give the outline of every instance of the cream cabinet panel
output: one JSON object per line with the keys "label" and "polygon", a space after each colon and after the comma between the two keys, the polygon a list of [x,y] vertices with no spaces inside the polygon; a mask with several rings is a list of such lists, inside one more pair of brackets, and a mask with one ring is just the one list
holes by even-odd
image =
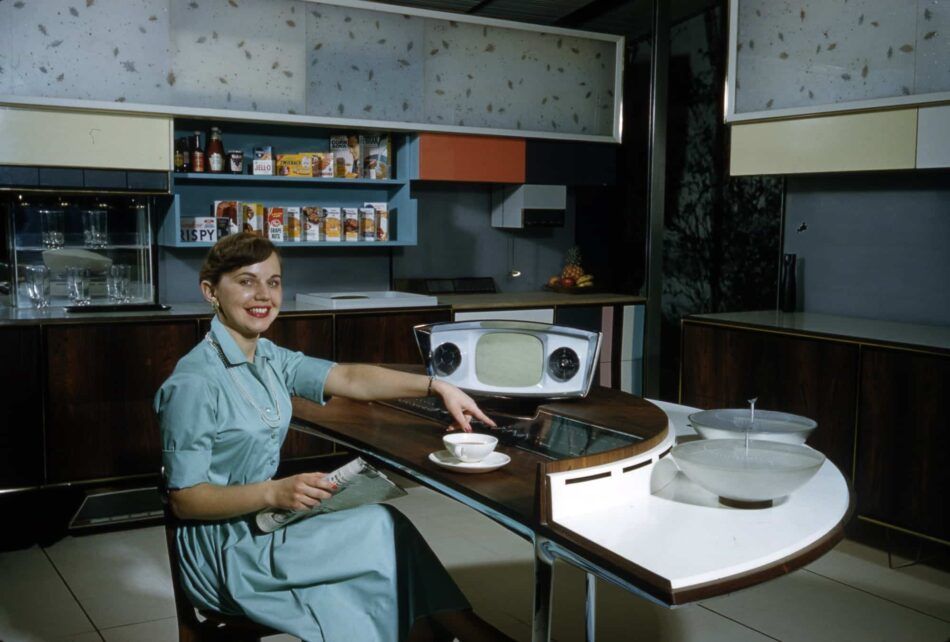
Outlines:
{"label": "cream cabinet panel", "polygon": [[171,166],[172,121],[165,117],[113,114],[73,111],[39,110],[0,107],[0,140],[4,141],[0,148],[0,164],[131,169],[169,171]]}
{"label": "cream cabinet panel", "polygon": [[539,308],[537,309],[493,310],[470,312],[455,312],[454,319],[456,322],[478,320],[499,320],[522,321],[554,324],[554,312],[553,308]]}
{"label": "cream cabinet panel", "polygon": [[733,175],[781,174],[898,169],[913,169],[916,161],[917,127],[917,108],[900,110],[850,114],[744,124],[734,124],[731,128],[731,148],[730,171]]}
{"label": "cream cabinet panel", "polygon": [[925,168],[950,167],[950,106],[920,108],[919,110],[917,152],[917,168]]}

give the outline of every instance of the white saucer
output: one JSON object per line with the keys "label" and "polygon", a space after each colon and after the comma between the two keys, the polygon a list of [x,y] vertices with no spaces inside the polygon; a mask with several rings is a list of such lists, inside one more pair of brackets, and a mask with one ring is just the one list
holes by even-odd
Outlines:
{"label": "white saucer", "polygon": [[438,465],[444,468],[458,472],[465,473],[480,473],[493,471],[509,463],[511,459],[507,454],[494,451],[484,459],[478,462],[463,462],[450,454],[448,450],[441,450],[429,454],[429,460]]}

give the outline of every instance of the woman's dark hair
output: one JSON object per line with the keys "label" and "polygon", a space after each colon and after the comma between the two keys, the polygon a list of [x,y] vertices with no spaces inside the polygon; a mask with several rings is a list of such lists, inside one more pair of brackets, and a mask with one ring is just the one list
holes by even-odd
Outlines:
{"label": "woman's dark hair", "polygon": [[275,245],[267,239],[253,233],[243,232],[226,236],[215,244],[209,252],[199,273],[199,282],[208,281],[213,285],[217,285],[222,275],[242,267],[255,264],[266,260],[275,253],[280,261],[280,255]]}

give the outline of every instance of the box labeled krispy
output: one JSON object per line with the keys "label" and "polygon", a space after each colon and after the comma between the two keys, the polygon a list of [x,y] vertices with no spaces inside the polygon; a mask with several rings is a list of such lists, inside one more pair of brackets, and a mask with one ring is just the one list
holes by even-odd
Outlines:
{"label": "box labeled krispy", "polygon": [[217,241],[217,220],[213,217],[195,217],[191,218],[183,218],[180,222],[180,238],[182,242],[190,243],[195,242],[208,242],[213,243]]}
{"label": "box labeled krispy", "polygon": [[334,178],[360,178],[360,152],[359,137],[354,134],[331,136],[329,141],[330,145],[330,150],[333,155]]}
{"label": "box labeled krispy", "polygon": [[322,209],[324,234],[325,236],[324,240],[332,242],[342,241],[342,230],[341,209],[337,207],[329,207]]}

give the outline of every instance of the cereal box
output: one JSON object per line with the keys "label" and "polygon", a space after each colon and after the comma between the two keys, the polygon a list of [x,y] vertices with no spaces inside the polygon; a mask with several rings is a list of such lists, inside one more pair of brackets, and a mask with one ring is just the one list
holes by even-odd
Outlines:
{"label": "cereal box", "polygon": [[[236,232],[238,228],[229,218],[223,217],[216,217],[217,229],[217,241],[228,235]],[[232,230],[232,225],[234,226]]]}
{"label": "cereal box", "polygon": [[342,208],[343,216],[343,220],[344,240],[350,242],[354,242],[359,240],[359,208]]}
{"label": "cereal box", "polygon": [[359,209],[360,236],[360,240],[365,241],[376,241],[376,210],[372,207],[364,207]]}
{"label": "cereal box", "polygon": [[366,202],[363,207],[370,207],[374,209],[376,216],[376,238],[380,241],[386,241],[390,240],[389,233],[389,219],[388,204],[384,202]]}
{"label": "cereal box", "polygon": [[337,207],[331,208],[323,208],[322,212],[323,214],[324,240],[329,241],[342,241],[342,232],[341,209]]}
{"label": "cereal box", "polygon": [[372,179],[386,179],[391,178],[390,166],[391,150],[391,140],[389,135],[383,134],[361,135],[359,139],[359,147],[362,154],[362,177]]}
{"label": "cereal box", "polygon": [[322,208],[315,206],[306,206],[302,208],[301,218],[303,225],[303,240],[308,241],[321,241],[325,235],[323,231],[323,212]]}
{"label": "cereal box", "polygon": [[334,156],[332,152],[321,152],[313,154],[311,164],[314,177],[330,178],[334,177]]}
{"label": "cereal box", "polygon": [[281,176],[300,177],[313,177],[312,163],[314,154],[309,153],[287,154],[278,154],[276,157],[276,164],[277,174]]}
{"label": "cereal box", "polygon": [[339,135],[330,137],[330,150],[333,154],[334,177],[341,178],[360,178],[360,157],[359,138],[355,135]]}
{"label": "cereal box", "polygon": [[285,240],[284,211],[284,207],[268,207],[266,210],[267,232],[267,238],[273,242],[281,242]]}
{"label": "cereal box", "polygon": [[209,242],[214,243],[217,239],[217,220],[213,217],[195,217],[191,218],[182,218],[180,224],[180,238],[182,242],[190,243],[193,242]]}
{"label": "cereal box", "polygon": [[284,216],[285,230],[285,240],[294,242],[298,242],[302,240],[302,232],[301,207],[286,207]]}
{"label": "cereal box", "polygon": [[236,201],[214,201],[213,208],[213,215],[217,218],[226,218],[230,220],[229,229],[229,233],[235,233],[240,229],[238,222],[240,207],[240,203]]}
{"label": "cereal box", "polygon": [[255,233],[260,236],[264,236],[265,226],[263,205],[259,203],[241,203],[242,215],[242,231]]}
{"label": "cereal box", "polygon": [[257,175],[274,175],[274,165],[272,148],[268,146],[254,149],[254,157],[252,163],[252,174]]}

